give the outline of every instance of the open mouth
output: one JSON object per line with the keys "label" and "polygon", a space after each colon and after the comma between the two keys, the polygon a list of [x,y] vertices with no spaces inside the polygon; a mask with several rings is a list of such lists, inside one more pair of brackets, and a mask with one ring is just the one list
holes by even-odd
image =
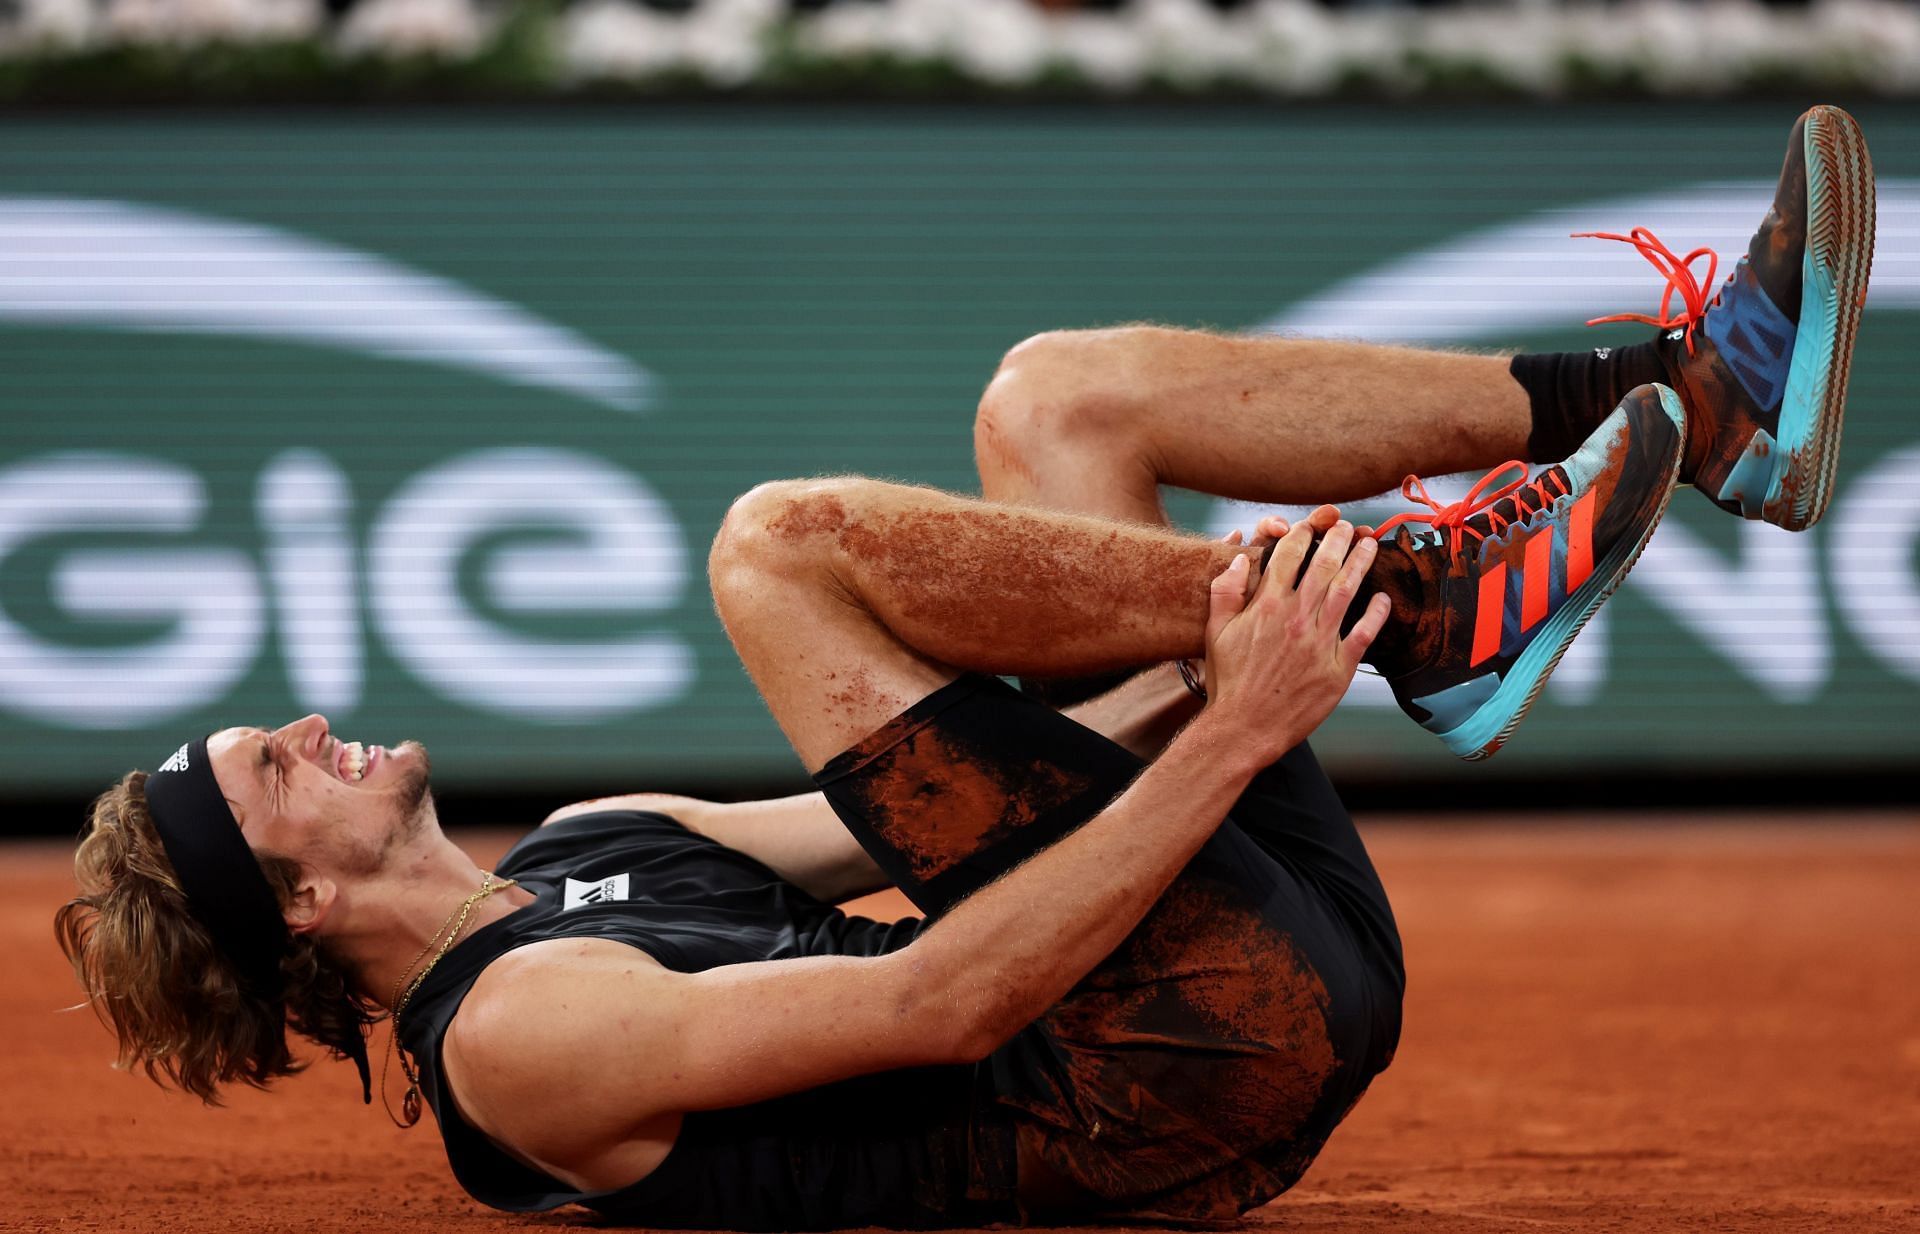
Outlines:
{"label": "open mouth", "polygon": [[337,758],[337,771],[341,779],[350,782],[360,782],[369,774],[385,752],[380,746],[367,747],[358,742],[341,743]]}

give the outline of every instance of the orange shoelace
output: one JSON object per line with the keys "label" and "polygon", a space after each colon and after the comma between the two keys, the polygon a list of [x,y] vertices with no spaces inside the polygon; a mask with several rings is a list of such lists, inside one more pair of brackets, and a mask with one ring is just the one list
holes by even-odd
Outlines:
{"label": "orange shoelace", "polygon": [[[1381,539],[1403,523],[1425,523],[1435,529],[1449,532],[1449,553],[1457,559],[1464,533],[1473,535],[1478,543],[1513,522],[1491,508],[1504,499],[1512,497],[1520,521],[1570,492],[1560,473],[1551,470],[1530,481],[1526,463],[1512,459],[1481,478],[1461,501],[1446,506],[1433,499],[1418,476],[1407,476],[1400,491],[1409,500],[1420,501],[1429,507],[1429,512],[1408,512],[1393,516],[1374,530],[1375,539]],[[1488,527],[1484,532],[1467,524],[1468,520],[1486,512]],[[1502,476],[1518,470],[1518,477],[1489,490]],[[1549,492],[1548,481],[1560,491]]]}
{"label": "orange shoelace", "polygon": [[[1591,319],[1586,324],[1590,326],[1614,322],[1641,322],[1664,330],[1683,326],[1689,356],[1694,352],[1693,329],[1708,307],[1707,289],[1714,284],[1717,273],[1717,254],[1707,247],[1697,248],[1682,258],[1674,253],[1649,229],[1636,228],[1626,236],[1610,233],[1573,233],[1573,238],[1596,238],[1630,244],[1666,278],[1666,285],[1659,302],[1660,315],[1618,314]],[[1690,267],[1703,256],[1710,262],[1704,281],[1696,281]],[[1672,301],[1677,292],[1683,302],[1678,314],[1672,312]]]}

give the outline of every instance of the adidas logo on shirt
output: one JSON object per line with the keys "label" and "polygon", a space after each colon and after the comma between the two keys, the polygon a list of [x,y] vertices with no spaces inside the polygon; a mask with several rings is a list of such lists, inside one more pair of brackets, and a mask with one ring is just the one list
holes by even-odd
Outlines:
{"label": "adidas logo on shirt", "polygon": [[625,901],[629,899],[629,874],[623,872],[600,880],[586,881],[566,878],[563,911],[594,905]]}
{"label": "adidas logo on shirt", "polygon": [[184,744],[160,766],[155,773],[185,771],[190,768],[189,744]]}

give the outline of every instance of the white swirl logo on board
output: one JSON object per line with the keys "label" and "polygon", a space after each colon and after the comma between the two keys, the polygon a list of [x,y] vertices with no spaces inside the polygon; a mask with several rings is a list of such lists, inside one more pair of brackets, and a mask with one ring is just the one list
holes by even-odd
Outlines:
{"label": "white swirl logo on board", "polygon": [[[658,706],[682,696],[694,679],[694,657],[682,638],[663,630],[588,640],[548,640],[505,628],[468,604],[457,582],[461,562],[476,543],[529,524],[565,533],[566,544],[534,551],[503,548],[487,556],[481,582],[490,609],[503,613],[657,614],[677,604],[689,579],[683,533],[668,506],[641,478],[597,455],[537,446],[460,453],[408,478],[373,517],[364,547],[353,538],[351,485],[339,466],[319,449],[295,448],[271,457],[254,484],[261,559],[227,546],[67,550],[48,580],[54,607],[75,622],[159,621],[167,633],[135,646],[89,647],[50,640],[0,612],[0,706],[47,724],[94,729],[143,727],[221,700],[252,669],[275,632],[297,706],[350,712],[364,696],[365,610],[393,657],[441,696],[487,712],[536,722],[583,723]],[[645,412],[653,379],[628,359],[475,289],[373,256],[259,225],[112,200],[0,197],[0,320],[32,325],[267,338],[460,370],[521,386],[558,392],[625,415]],[[206,481],[188,466],[117,450],[43,452],[0,469],[0,560],[34,540],[82,531],[190,535],[206,530]]]}

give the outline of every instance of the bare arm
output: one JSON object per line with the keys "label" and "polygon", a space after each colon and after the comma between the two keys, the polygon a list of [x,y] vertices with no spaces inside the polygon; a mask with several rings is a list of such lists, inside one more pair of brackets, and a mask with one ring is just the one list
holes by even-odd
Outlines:
{"label": "bare arm", "polygon": [[1136,674],[1107,693],[1064,709],[1063,714],[1105,736],[1144,761],[1156,760],[1178,732],[1200,711],[1200,701],[1187,689],[1173,665],[1157,665]]}
{"label": "bare arm", "polygon": [[745,1104],[860,1074],[920,1064],[980,1059],[1045,1010],[1121,942],[1215,829],[1255,772],[1306,736],[1335,705],[1387,613],[1380,596],[1347,640],[1339,636],[1340,619],[1374,553],[1368,540],[1341,567],[1351,535],[1336,528],[1296,589],[1272,580],[1293,576],[1308,539],[1304,528],[1276,553],[1274,574],[1244,604],[1245,558],[1215,582],[1209,636],[1213,701],[1121,796],[1088,823],[963,902],[910,946],[876,958],[823,957],[734,965],[692,974],[670,972],[639,952],[605,940],[560,940],[528,947],[492,964],[475,985],[446,1038],[446,1067],[468,1117],[495,1139],[556,1173],[596,1187],[631,1181],[656,1165],[684,1112]]}

